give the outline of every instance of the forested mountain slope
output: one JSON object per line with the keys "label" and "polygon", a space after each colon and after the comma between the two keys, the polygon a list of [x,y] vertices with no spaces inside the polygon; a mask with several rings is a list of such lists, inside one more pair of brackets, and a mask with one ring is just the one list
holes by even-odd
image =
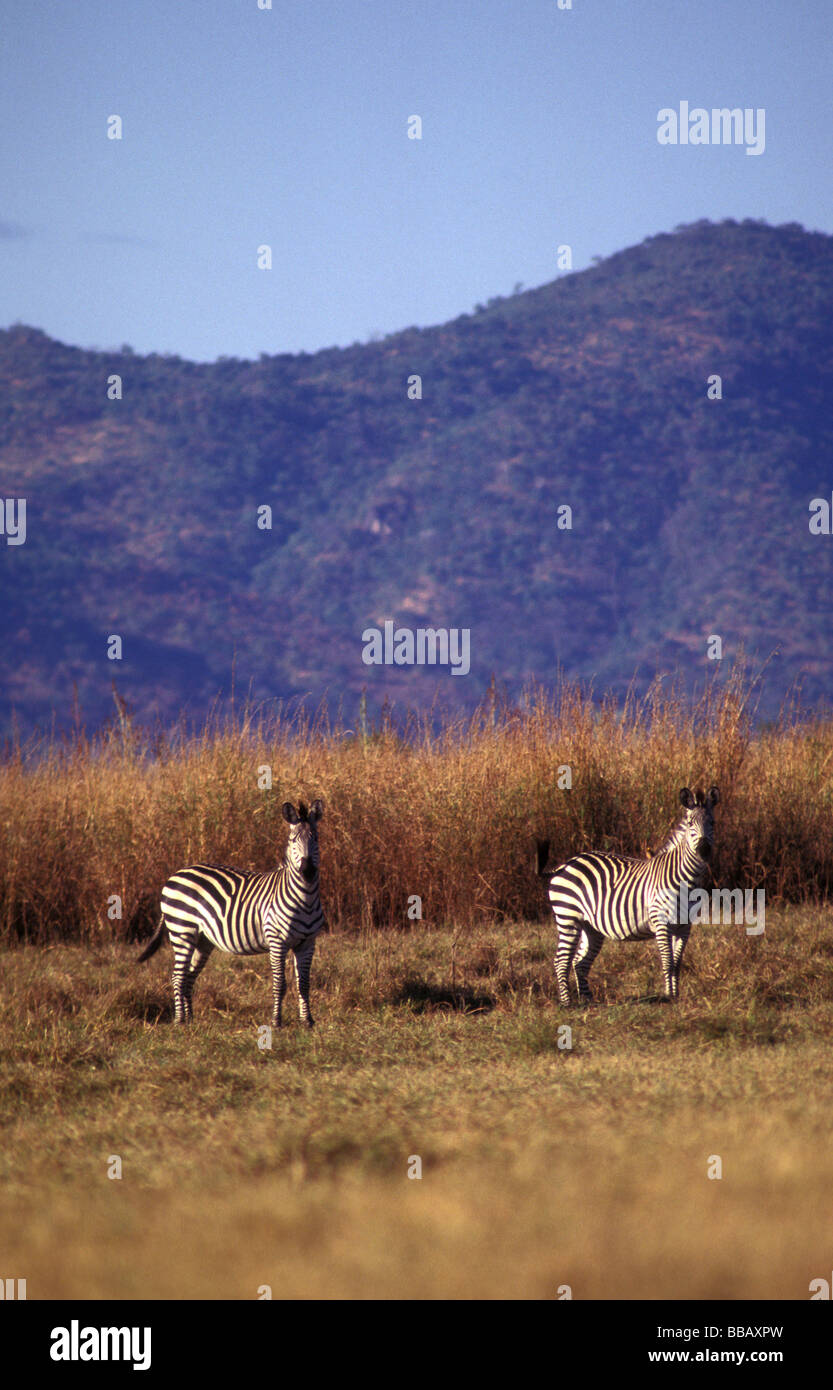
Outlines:
{"label": "forested mountain slope", "polygon": [[[74,688],[88,727],[112,713],[112,679],[141,718],[174,718],[183,706],[198,718],[218,691],[252,686],[256,698],[328,691],[351,711],[365,684],[372,705],[388,695],[400,703],[475,702],[494,675],[516,693],[530,675],[549,682],[558,669],[619,691],[675,667],[692,683],[707,673],[706,638],[717,633],[729,658],[741,643],[762,658],[780,648],[769,669],[763,709],[770,712],[802,671],[807,699],[833,696],[833,536],[811,534],[809,502],[833,493],[833,239],[798,227],[704,222],[650,239],[587,270],[511,296],[436,328],[403,330],[377,342],[308,354],[194,364],[176,357],[78,349],[21,325],[0,333],[0,496],[27,499],[26,544],[0,544],[2,670],[0,728],[71,718]],[[471,629],[471,673],[362,664],[362,631],[387,619],[404,625]],[[123,660],[106,659],[110,634],[123,637]],[[258,529],[258,507],[272,507],[272,530]],[[722,378],[722,399],[707,399],[708,378]],[[122,377],[122,400],[108,400],[107,382]],[[557,527],[560,506],[571,507],[572,529]],[[420,376],[422,399],[409,399],[408,381]]]}

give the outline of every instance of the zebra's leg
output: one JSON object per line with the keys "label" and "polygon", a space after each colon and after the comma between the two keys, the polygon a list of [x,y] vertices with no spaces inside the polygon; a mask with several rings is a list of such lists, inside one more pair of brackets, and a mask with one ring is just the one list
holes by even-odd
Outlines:
{"label": "zebra's leg", "polygon": [[310,1011],[309,998],[311,965],[314,954],[315,944],[314,936],[294,951],[295,964],[298,988],[300,1021],[311,1028],[315,1025]]}
{"label": "zebra's leg", "polygon": [[272,1026],[277,1030],[281,1027],[282,1006],[286,990],[285,963],[288,946],[285,940],[270,935],[269,944],[270,963],[272,972],[273,1004]]}
{"label": "zebra's leg", "polygon": [[214,945],[206,936],[201,933],[197,940],[192,959],[183,986],[183,993],[187,1010],[187,1021],[191,1021],[193,1015],[192,1004],[193,987],[198,977],[214,949]]}
{"label": "zebra's leg", "polygon": [[666,999],[671,1000],[675,998],[675,993],[673,985],[673,963],[671,941],[671,931],[668,923],[664,921],[657,924],[655,928],[655,935],[664,977],[665,995]]}
{"label": "zebra's leg", "polygon": [[170,933],[174,956],[174,967],[172,979],[174,998],[175,1019],[176,1023],[186,1023],[191,1021],[191,1010],[190,995],[187,985],[191,960],[197,942],[191,934]]}
{"label": "zebra's leg", "polygon": [[580,1002],[592,1003],[593,996],[589,986],[588,979],[590,969],[601,949],[604,939],[601,933],[585,923],[582,933],[579,946],[575,958],[575,974],[578,987]]}
{"label": "zebra's leg", "polygon": [[570,967],[578,946],[581,934],[581,925],[579,921],[567,918],[556,913],[556,920],[558,924],[558,941],[555,965],[559,998],[559,1003],[563,1006],[568,1006],[570,1002],[568,979]]}
{"label": "zebra's leg", "polygon": [[690,933],[690,925],[683,925],[678,928],[672,939],[672,995],[675,999],[679,997],[679,975],[682,958]]}

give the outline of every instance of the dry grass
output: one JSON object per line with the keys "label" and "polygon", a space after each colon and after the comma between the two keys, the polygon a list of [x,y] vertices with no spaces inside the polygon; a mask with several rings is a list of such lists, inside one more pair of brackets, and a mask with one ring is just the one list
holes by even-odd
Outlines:
{"label": "dry grass", "polygon": [[[269,1017],[268,961],[214,957],[197,987],[193,1028],[170,1025],[169,953],[140,968],[122,945],[31,947],[4,952],[0,982],[0,1256],[6,1275],[27,1278],[29,1297],[256,1298],[262,1284],[294,1297],[554,1297],[567,1284],[576,1298],[809,1298],[808,1283],[830,1270],[829,1118],[833,1104],[833,939],[827,914],[808,906],[768,913],[766,936],[749,939],[739,927],[694,929],[678,1008],[633,1002],[660,982],[654,946],[607,944],[593,971],[598,1004],[588,1011],[557,1009],[551,962],[555,934],[547,922],[325,936],[313,972],[316,1032],[302,1031],[293,1014],[270,1052],[257,1049],[257,1027]],[[723,1160],[723,1179],[708,1180],[707,1163],[715,1153]],[[122,1180],[107,1179],[108,1155],[123,1159]],[[558,1048],[560,1024],[573,1029],[572,1050]],[[422,1157],[422,1180],[406,1177],[412,1155]]]}
{"label": "dry grass", "polygon": [[[766,888],[767,900],[821,901],[833,887],[833,724],[789,722],[753,737],[749,719],[753,690],[741,669],[693,709],[661,685],[643,702],[598,708],[577,688],[565,684],[553,695],[534,690],[520,709],[487,705],[472,718],[432,730],[412,720],[402,737],[389,727],[358,734],[325,719],[217,720],[199,734],[150,737],[122,719],[100,738],[11,750],[0,769],[0,943],[129,940],[155,925],[159,892],[167,875],[191,861],[208,859],[263,870],[271,867],[286,841],[281,802],[321,794],[328,806],[322,833],[324,906],[333,929],[404,926],[409,895],[422,897],[424,921],[470,924],[540,916],[543,902],[532,870],[534,838],[549,837],[557,861],[584,847],[642,853],[660,841],[677,814],[677,791],[683,783],[719,784],[717,881],[728,887]],[[558,789],[558,769],[571,767],[572,790]],[[262,767],[271,767],[274,791],[258,789]],[[122,901],[122,917],[110,920],[107,907],[114,894]]]}
{"label": "dry grass", "polygon": [[[740,671],[693,710],[661,686],[642,704],[596,707],[576,688],[532,692],[521,710],[487,706],[466,723],[353,732],[325,721],[239,719],[190,735],[150,738],[123,718],[100,738],[10,751],[0,769],[0,1261],[5,1277],[27,1278],[29,1297],[256,1297],[262,1284],[295,1297],[554,1297],[568,1284],[576,1298],[807,1298],[810,1279],[830,1274],[829,1116],[833,1107],[833,935],[826,906],[833,870],[833,724],[792,722],[752,735],[749,685]],[[748,938],[742,927],[694,928],[677,1008],[636,1002],[660,985],[653,947],[608,943],[594,969],[595,1008],[559,1011],[551,965],[556,937],[532,863],[535,835],[549,836],[558,860],[583,847],[643,852],[662,838],[675,815],[680,784],[718,783],[716,882],[767,890],[767,934]],[[333,932],[322,939],[313,972],[314,1034],[291,1022],[267,1052],[257,1049],[257,1027],[269,1019],[268,961],[213,957],[197,988],[193,1029],[172,1027],[168,950],[140,968],[131,941],[155,923],[159,890],[170,871],[201,858],[266,869],[285,844],[281,801],[323,795],[322,897]],[[407,923],[410,894],[423,898],[423,921]],[[271,766],[274,792],[258,789],[262,766]],[[722,1180],[706,1177],[713,1154],[723,1158]],[[111,1154],[123,1160],[121,1180],[106,1177]],[[410,1156],[421,1156],[423,1179],[407,1178]],[[570,765],[573,789],[559,790],[558,769]],[[106,915],[111,894],[124,902],[120,920]],[[562,1023],[572,1027],[572,1049],[559,1048]]]}

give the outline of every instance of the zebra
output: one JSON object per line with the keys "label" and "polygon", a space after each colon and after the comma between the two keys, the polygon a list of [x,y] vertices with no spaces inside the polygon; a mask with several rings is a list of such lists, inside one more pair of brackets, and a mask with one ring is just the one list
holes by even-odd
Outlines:
{"label": "zebra", "polygon": [[546,869],[550,842],[538,841],[538,874],[549,878],[548,894],[558,926],[558,943],[555,964],[560,1005],[569,1005],[568,973],[573,963],[580,1003],[593,1001],[587,975],[606,938],[625,940],[656,938],[663,970],[666,999],[678,998],[680,965],[690,932],[690,922],[678,922],[676,906],[683,883],[690,889],[703,883],[714,844],[713,808],[719,801],[718,787],[712,786],[707,794],[684,787],[679,797],[685,813],[655,854],[648,860],[596,852],[577,854],[550,874]]}
{"label": "zebra", "polygon": [[298,984],[300,1020],[312,1029],[314,1024],[309,1005],[310,970],[317,935],[324,923],[319,892],[318,823],[323,814],[322,802],[316,799],[308,810],[305,804],[283,803],[283,815],[291,827],[283,865],[268,873],[250,873],[220,865],[199,864],[181,869],[167,880],[161,894],[161,922],[138,961],[150,959],[168,933],[174,953],[173,985],[176,1023],[191,1022],[193,986],[215,947],[228,952],[245,955],[269,952],[272,974],[273,1002],[272,1026],[280,1029],[282,1006],[286,990],[285,961],[289,948],[294,954]]}

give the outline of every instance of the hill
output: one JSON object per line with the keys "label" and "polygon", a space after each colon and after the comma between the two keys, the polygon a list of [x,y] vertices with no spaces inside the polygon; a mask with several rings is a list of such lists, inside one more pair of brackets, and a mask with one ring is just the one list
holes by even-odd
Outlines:
{"label": "hill", "polygon": [[[514,695],[531,675],[547,683],[558,670],[622,693],[636,672],[640,689],[658,672],[677,668],[692,685],[707,674],[706,638],[721,636],[725,660],[741,646],[763,658],[773,651],[762,709],[771,713],[799,677],[809,702],[833,697],[833,537],[810,534],[809,502],[833,493],[833,237],[748,221],[694,224],[647,240],[587,270],[488,304],[447,324],[344,349],[197,364],[176,357],[75,349],[21,324],[0,333],[0,456],[3,497],[27,498],[26,544],[0,544],[2,671],[0,729],[71,717],[75,697],[89,726],[112,714],[112,678],[140,718],[173,719],[184,705],[198,719],[218,691],[251,686],[256,699],[328,691],[351,711],[364,685],[372,703],[475,702],[495,675]],[[456,680],[447,669],[364,665],[362,632],[388,619],[407,627],[470,628],[471,673]],[[123,660],[106,659],[110,634],[123,637]],[[122,379],[122,399],[108,399],[108,379]],[[722,400],[706,396],[713,375],[722,380]],[[272,508],[272,530],[257,526],[264,505]],[[571,508],[571,530],[557,526],[564,506]],[[408,396],[413,376],[421,378],[421,400]]]}

